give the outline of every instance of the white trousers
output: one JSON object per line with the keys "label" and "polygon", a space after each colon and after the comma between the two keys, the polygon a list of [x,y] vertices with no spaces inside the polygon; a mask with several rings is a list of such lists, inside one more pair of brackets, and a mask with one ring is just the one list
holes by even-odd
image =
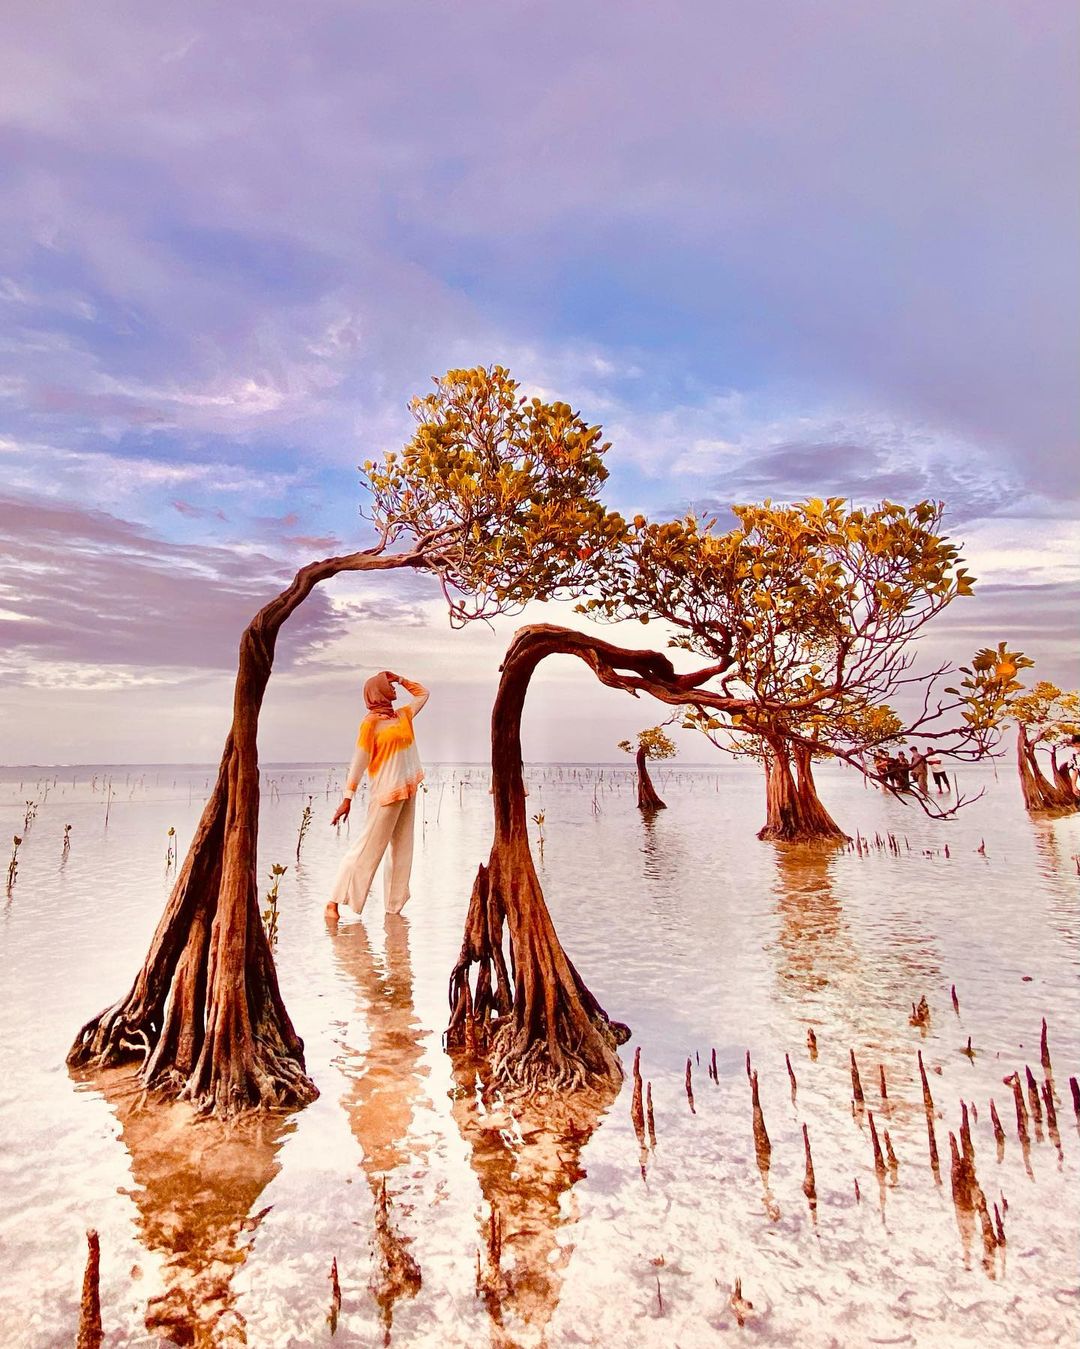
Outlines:
{"label": "white trousers", "polygon": [[376,873],[388,849],[389,857],[384,870],[384,899],[386,913],[400,913],[409,897],[409,882],[412,864],[416,797],[383,805],[371,802],[363,833],[344,855],[332,890],[332,901],[338,904],[347,904],[358,914],[362,912]]}

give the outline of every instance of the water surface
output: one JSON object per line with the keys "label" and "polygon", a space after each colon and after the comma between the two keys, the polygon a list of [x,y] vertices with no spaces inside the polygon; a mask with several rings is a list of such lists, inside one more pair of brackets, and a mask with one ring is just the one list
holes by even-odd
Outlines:
{"label": "water surface", "polygon": [[[73,1342],[87,1227],[100,1232],[106,1344],[397,1345],[704,1345],[738,1329],[755,1344],[1075,1344],[1080,1333],[1080,1141],[1067,1082],[1080,1068],[1080,818],[1031,823],[1007,768],[968,770],[966,786],[986,795],[945,825],[879,796],[843,770],[821,770],[821,792],[843,826],[872,840],[870,854],[805,852],[757,842],[763,794],[752,764],[658,772],[667,811],[642,819],[627,771],[581,767],[530,768],[530,814],[544,813],[541,877],[563,942],[602,1004],[635,1032],[622,1052],[628,1071],[636,1047],[653,1092],[657,1146],[642,1153],[631,1124],[629,1079],[618,1099],[514,1115],[455,1069],[441,1049],[447,990],[473,876],[491,841],[485,771],[449,765],[429,771],[410,903],[402,920],[386,922],[376,893],[362,921],[327,932],[321,908],[349,831],[329,829],[339,771],[321,766],[265,767],[259,875],[283,863],[278,967],[321,1099],[302,1112],[229,1130],[147,1104],[124,1077],[73,1083],[63,1058],[80,1023],[124,991],[140,964],[171,883],[165,864],[170,826],[185,848],[213,774],[209,768],[6,769],[0,776],[0,838],[22,832],[27,799],[40,803],[20,850],[18,880],[0,908],[0,1343],[35,1348]],[[962,1100],[970,1103],[977,1179],[1002,1216],[1008,1244],[985,1259],[981,1229],[958,1222],[949,1179],[949,1131],[959,1135]],[[1029,1064],[1041,1084],[1040,1024],[1047,1017],[1061,1150],[1044,1122],[1024,1159],[1006,1075]],[[943,1183],[931,1173],[916,1054],[921,1048],[934,1098]],[[745,1063],[750,1051],[772,1152],[767,1177],[758,1168]],[[878,1185],[867,1114],[889,1132],[899,1169]],[[818,1199],[813,1213],[804,1194],[803,1123],[812,1143]],[[331,1341],[329,1269],[336,1258],[343,1302]],[[296,833],[309,795],[315,818],[297,864]],[[1008,1136],[1000,1162],[989,1118],[993,1097]],[[866,1107],[852,1108],[851,1049],[859,1066]],[[910,1025],[911,1004],[927,997],[930,1026]],[[872,846],[891,832],[900,852]],[[690,1058],[694,1112],[684,1088]]]}

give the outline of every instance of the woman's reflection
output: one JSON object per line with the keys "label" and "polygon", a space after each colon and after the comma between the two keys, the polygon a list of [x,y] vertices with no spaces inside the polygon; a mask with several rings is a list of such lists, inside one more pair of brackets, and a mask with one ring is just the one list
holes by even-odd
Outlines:
{"label": "woman's reflection", "polygon": [[[375,1201],[375,1237],[376,1267],[373,1292],[382,1314],[385,1344],[389,1342],[395,1303],[402,1297],[414,1297],[421,1285],[421,1272],[395,1222],[395,1200],[403,1191],[394,1187],[393,1176],[422,1150],[408,1138],[415,1111],[423,1096],[422,1082],[430,1070],[422,1064],[426,1034],[415,1015],[407,919],[401,915],[385,915],[385,947],[381,962],[375,955],[363,922],[332,929],[334,960],[356,986],[369,1040],[362,1050],[344,1043],[336,1064],[350,1081],[342,1102],[362,1153],[362,1166]],[[402,1203],[400,1212],[407,1215],[412,1208]]]}

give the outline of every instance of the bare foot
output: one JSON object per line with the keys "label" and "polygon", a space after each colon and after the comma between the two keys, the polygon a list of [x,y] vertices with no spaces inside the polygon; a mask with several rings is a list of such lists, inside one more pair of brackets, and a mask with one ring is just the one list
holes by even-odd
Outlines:
{"label": "bare foot", "polygon": [[330,902],[325,905],[324,915],[327,922],[332,924],[338,922],[340,916],[337,902]]}

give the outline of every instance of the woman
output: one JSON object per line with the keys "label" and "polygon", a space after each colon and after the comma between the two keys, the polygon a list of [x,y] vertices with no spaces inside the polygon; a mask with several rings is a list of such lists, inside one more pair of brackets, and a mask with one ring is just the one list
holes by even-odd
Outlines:
{"label": "woman", "polygon": [[[363,833],[344,855],[326,911],[327,918],[338,919],[340,904],[345,903],[359,915],[363,908],[377,869],[389,846],[390,857],[385,879],[385,908],[388,913],[400,913],[409,897],[409,881],[412,859],[416,791],[424,775],[416,747],[412,721],[428,700],[427,688],[384,670],[366,681],[363,694],[368,711],[361,725],[343,799],[333,817],[333,826],[348,816],[362,774],[367,771],[369,794],[368,816]],[[412,701],[400,708],[394,708],[395,683],[412,695]]]}

